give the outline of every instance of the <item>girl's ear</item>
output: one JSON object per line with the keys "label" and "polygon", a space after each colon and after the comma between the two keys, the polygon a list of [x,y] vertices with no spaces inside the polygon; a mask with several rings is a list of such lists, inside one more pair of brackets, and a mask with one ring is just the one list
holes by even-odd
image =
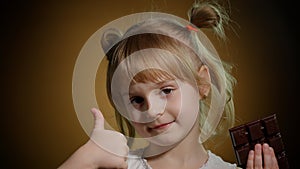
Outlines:
{"label": "girl's ear", "polygon": [[205,99],[208,95],[210,91],[211,85],[211,80],[209,70],[207,66],[206,65],[202,65],[199,70],[198,73],[201,82],[199,86],[199,91],[200,97],[201,99]]}

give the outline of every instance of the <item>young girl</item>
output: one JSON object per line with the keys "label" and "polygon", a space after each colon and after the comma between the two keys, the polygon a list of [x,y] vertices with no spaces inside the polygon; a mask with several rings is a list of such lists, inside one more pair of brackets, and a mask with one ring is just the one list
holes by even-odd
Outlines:
{"label": "young girl", "polygon": [[[110,100],[116,111],[116,117],[121,133],[104,129],[104,119],[100,111],[94,108],[92,110],[95,120],[95,125],[89,141],[81,147],[67,160],[59,168],[103,168],[156,169],[161,168],[165,169],[188,168],[194,169],[237,168],[235,164],[226,162],[209,150],[205,149],[203,143],[222,133],[227,133],[229,127],[233,127],[234,115],[233,94],[232,90],[235,80],[230,74],[230,66],[220,60],[217,53],[205,35],[198,28],[212,28],[220,37],[225,38],[223,24],[227,24],[228,18],[222,7],[214,3],[202,2],[204,3],[196,3],[190,11],[190,22],[184,21],[176,17],[159,13],[146,13],[150,17],[132,26],[123,35],[118,29],[108,29],[102,36],[101,43],[109,62],[107,74],[107,92]],[[266,144],[262,145],[258,144],[250,151],[248,157],[247,168],[279,168],[272,148]],[[139,144],[145,140],[147,144]]]}

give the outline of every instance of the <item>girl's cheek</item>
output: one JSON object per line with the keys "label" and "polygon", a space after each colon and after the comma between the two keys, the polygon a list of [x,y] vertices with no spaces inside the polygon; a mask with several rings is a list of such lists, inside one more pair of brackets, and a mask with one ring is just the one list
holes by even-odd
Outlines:
{"label": "girl's cheek", "polygon": [[181,97],[177,95],[174,96],[176,97],[172,97],[174,98],[168,100],[168,104],[167,102],[168,107],[167,107],[169,111],[167,112],[172,113],[172,115],[176,118],[179,114],[181,110],[182,103],[181,101]]}
{"label": "girl's cheek", "polygon": [[139,127],[138,126],[141,124],[135,122],[131,122],[132,125],[135,129]]}
{"label": "girl's cheek", "polygon": [[139,123],[133,122],[132,121],[132,125],[139,134],[141,134],[143,130],[144,126],[144,125]]}

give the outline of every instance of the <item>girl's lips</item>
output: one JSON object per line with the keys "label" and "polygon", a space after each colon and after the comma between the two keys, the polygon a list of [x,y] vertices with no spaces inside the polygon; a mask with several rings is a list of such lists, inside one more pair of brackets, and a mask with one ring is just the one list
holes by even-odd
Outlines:
{"label": "girl's lips", "polygon": [[155,126],[150,129],[160,129],[165,127],[174,122],[174,121],[171,122],[158,125]]}

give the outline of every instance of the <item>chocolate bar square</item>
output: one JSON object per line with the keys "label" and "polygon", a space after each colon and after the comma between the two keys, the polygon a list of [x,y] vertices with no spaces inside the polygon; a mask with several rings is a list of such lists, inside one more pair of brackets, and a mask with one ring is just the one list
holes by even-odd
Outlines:
{"label": "chocolate bar square", "polygon": [[267,143],[273,148],[277,159],[278,163],[280,169],[289,169],[288,161],[286,153],[280,132],[276,116],[276,113],[266,117],[262,119],[246,123],[229,129],[230,134],[232,143],[234,150],[238,166],[244,168],[246,167],[249,151],[254,149],[255,144],[260,143],[260,144]]}

